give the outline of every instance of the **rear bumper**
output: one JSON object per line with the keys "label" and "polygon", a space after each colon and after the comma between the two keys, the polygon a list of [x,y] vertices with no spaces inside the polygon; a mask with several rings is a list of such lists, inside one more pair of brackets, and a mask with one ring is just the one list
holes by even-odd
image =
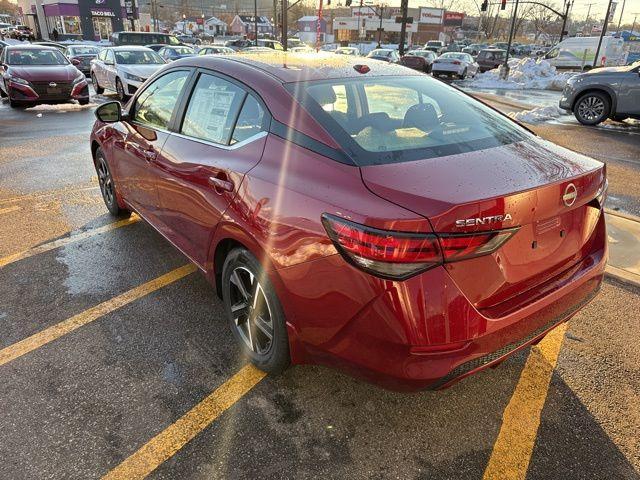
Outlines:
{"label": "rear bumper", "polygon": [[597,294],[603,278],[607,255],[607,247],[605,242],[576,265],[539,286],[545,293],[529,303],[519,304],[518,309],[495,317],[496,310],[484,311],[476,308],[463,294],[445,268],[439,267],[402,282],[385,281],[369,276],[350,266],[338,255],[280,270],[276,287],[288,320],[293,362],[323,364],[338,368],[352,375],[390,389],[405,391],[446,388],[462,378],[502,361],[515,352],[537,342],[552,329],[572,317]]}
{"label": "rear bumper", "polygon": [[465,68],[461,65],[432,64],[432,73],[435,75],[461,75]]}

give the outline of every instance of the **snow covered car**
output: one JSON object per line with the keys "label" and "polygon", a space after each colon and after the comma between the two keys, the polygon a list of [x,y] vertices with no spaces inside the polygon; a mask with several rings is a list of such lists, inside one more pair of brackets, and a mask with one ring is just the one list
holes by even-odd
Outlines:
{"label": "snow covered car", "polygon": [[640,119],[640,61],[628,66],[602,68],[596,69],[571,77],[565,85],[559,104],[560,108],[572,111],[579,122],[586,125],[595,125],[609,118],[620,121],[629,118]]}
{"label": "snow covered car", "polygon": [[102,94],[106,88],[117,92],[119,100],[123,102],[136,92],[142,83],[166,63],[160,55],[149,48],[136,46],[107,47],[101,51],[91,65],[91,77],[94,88],[97,94]]}
{"label": "snow covered car", "polygon": [[432,62],[431,70],[432,76],[456,76],[461,79],[464,79],[468,77],[474,77],[478,71],[478,65],[474,60],[472,56],[468,54],[459,52],[448,52],[443,54]]}

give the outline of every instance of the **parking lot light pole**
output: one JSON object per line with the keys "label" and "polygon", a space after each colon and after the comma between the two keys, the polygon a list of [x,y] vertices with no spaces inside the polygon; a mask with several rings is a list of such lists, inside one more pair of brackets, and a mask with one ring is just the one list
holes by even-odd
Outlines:
{"label": "parking lot light pole", "polygon": [[607,29],[609,21],[610,12],[611,10],[612,0],[609,0],[605,18],[604,23],[602,27],[600,36],[594,60],[593,68],[597,68],[599,61],[598,61],[601,48],[602,41]]}
{"label": "parking lot light pole", "polygon": [[518,6],[519,0],[515,0],[510,30],[507,50],[503,67],[500,73],[500,77],[505,81],[508,77],[509,73],[509,69],[508,62],[512,43],[513,39],[515,26],[515,22],[517,15]]}

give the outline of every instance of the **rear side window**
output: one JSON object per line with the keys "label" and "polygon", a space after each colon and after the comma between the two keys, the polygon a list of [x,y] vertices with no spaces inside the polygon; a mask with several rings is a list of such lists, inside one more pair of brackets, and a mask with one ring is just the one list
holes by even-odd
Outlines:
{"label": "rear side window", "polygon": [[198,80],[190,99],[181,129],[181,133],[188,136],[223,145],[228,145],[233,127],[246,94],[244,90],[225,80],[212,75],[202,74]]}
{"label": "rear side window", "polygon": [[265,114],[264,110],[257,100],[250,93],[246,98],[239,115],[232,136],[231,144],[241,142],[250,138],[265,130]]}
{"label": "rear side window", "polygon": [[[529,138],[529,134],[523,128],[475,100],[447,85],[423,75],[401,77],[379,77],[344,79],[292,84],[287,87],[292,93],[350,154],[355,163],[360,166],[391,163],[444,156],[500,146]],[[334,106],[338,101],[338,94],[343,88],[346,93],[344,100],[349,117],[349,122],[343,121],[343,114]]]}
{"label": "rear side window", "polygon": [[185,83],[190,73],[187,71],[175,71],[162,76],[149,85],[140,95],[137,99],[134,110],[134,120],[148,126],[163,129],[167,129],[175,107]]}

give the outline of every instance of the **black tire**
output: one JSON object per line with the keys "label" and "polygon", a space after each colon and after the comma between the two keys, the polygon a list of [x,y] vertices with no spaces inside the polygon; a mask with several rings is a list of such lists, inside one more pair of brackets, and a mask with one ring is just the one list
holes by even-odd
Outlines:
{"label": "black tire", "polygon": [[598,92],[587,92],[576,100],[573,109],[574,115],[579,122],[585,125],[596,125],[604,121],[609,117],[611,110],[611,103],[609,98],[606,94]]}
{"label": "black tire", "polygon": [[87,99],[82,99],[78,100],[79,104],[82,105],[88,105],[90,100],[89,98],[85,98]]}
{"label": "black tire", "polygon": [[[227,255],[223,268],[221,282],[223,303],[230,327],[244,355],[259,369],[274,375],[283,372],[290,364],[289,344],[284,314],[274,289],[258,260],[250,252],[243,248],[236,248]],[[267,335],[270,330],[271,340]]]}
{"label": "black tire", "polygon": [[463,71],[463,72],[460,76],[459,74],[459,79],[464,80],[466,78],[467,74],[467,70],[466,67]]}
{"label": "black tire", "polygon": [[97,94],[103,94],[104,92],[104,88],[100,87],[100,86],[96,77],[94,73],[91,73],[91,77],[93,86],[96,93]]}
{"label": "black tire", "polygon": [[4,92],[4,89],[3,91],[1,87],[0,89],[0,98],[7,98],[8,95]]}
{"label": "black tire", "polygon": [[120,218],[125,218],[131,215],[130,211],[119,207],[117,200],[116,187],[112,177],[108,163],[102,149],[99,147],[96,152],[95,157],[95,166],[98,177],[99,184],[102,196],[106,206],[111,215]]}
{"label": "black tire", "polygon": [[116,78],[116,91],[119,99],[121,103],[123,103],[127,101],[129,97],[128,96],[125,92],[121,80],[118,78]]}
{"label": "black tire", "polygon": [[10,98],[9,99],[9,104],[11,108],[18,108],[22,105],[20,103]]}

